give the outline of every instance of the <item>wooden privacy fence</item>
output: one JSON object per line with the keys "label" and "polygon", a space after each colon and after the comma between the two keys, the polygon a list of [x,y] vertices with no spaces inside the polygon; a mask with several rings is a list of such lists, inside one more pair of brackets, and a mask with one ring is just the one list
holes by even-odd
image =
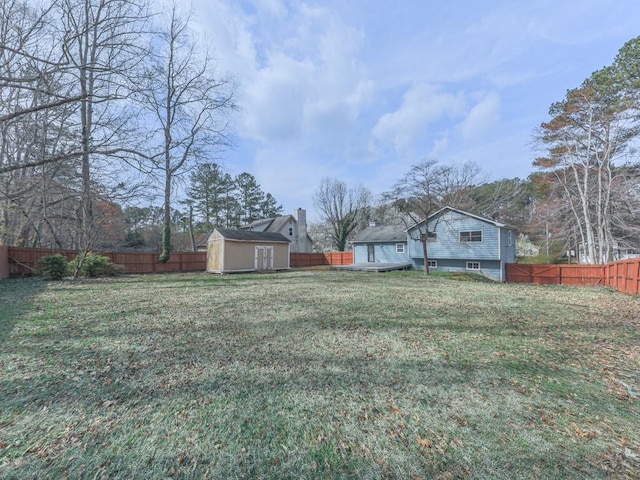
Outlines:
{"label": "wooden privacy fence", "polygon": [[[101,251],[94,252],[109,258],[112,263],[122,265],[126,273],[148,273],[202,271],[206,270],[206,252],[176,252],[171,254],[170,260],[165,264],[158,261],[158,253],[148,252],[123,252]],[[74,250],[53,250],[19,247],[8,247],[8,272],[10,276],[30,275],[41,257],[57,253],[64,255],[69,260],[75,258],[78,252]]]}
{"label": "wooden privacy fence", "polygon": [[338,252],[316,253],[304,253],[292,252],[290,255],[290,267],[295,268],[325,265],[349,265],[353,263],[353,252]]}
{"label": "wooden privacy fence", "polygon": [[612,287],[621,292],[632,295],[636,295],[640,294],[640,258],[636,258],[617,261],[606,265],[604,274],[605,284]]}
{"label": "wooden privacy fence", "polygon": [[604,284],[604,265],[558,265],[524,264],[507,264],[506,273],[508,283],[516,283],[551,284],[578,285],[600,285]]}
{"label": "wooden privacy fence", "polygon": [[[175,272],[206,271],[207,252],[174,252],[167,263],[158,262],[158,253],[150,252],[119,252],[107,251],[105,252],[95,252],[109,258],[112,263],[122,265],[126,273],[152,273]],[[0,277],[31,275],[39,259],[44,256],[59,253],[71,260],[77,256],[77,250],[55,250],[6,246],[0,246]],[[303,267],[323,265],[341,265],[353,263],[353,252],[331,252],[327,253],[290,253],[290,267]]]}
{"label": "wooden privacy fence", "polygon": [[640,294],[640,258],[616,261],[605,265],[544,265],[522,264],[507,264],[506,272],[507,282],[515,283],[582,285],[598,285],[609,286],[623,293],[634,295]]}

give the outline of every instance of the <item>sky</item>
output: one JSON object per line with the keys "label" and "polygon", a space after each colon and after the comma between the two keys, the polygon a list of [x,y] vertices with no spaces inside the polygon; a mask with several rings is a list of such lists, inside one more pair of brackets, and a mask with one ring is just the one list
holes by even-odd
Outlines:
{"label": "sky", "polygon": [[477,163],[487,181],[505,178],[525,178],[533,171],[532,162],[536,155],[531,142],[535,128],[548,119],[548,108],[596,70],[612,63],[619,48],[628,40],[640,34],[640,2],[636,0],[452,0],[446,1],[422,0],[194,0],[194,25],[212,48],[219,74],[229,73],[236,79],[239,110],[231,122],[234,146],[223,153],[219,162],[233,175],[246,171],[254,175],[264,191],[273,194],[287,214],[305,207],[310,221],[320,221],[312,196],[323,177],[335,178],[353,186],[363,185],[376,195],[390,189],[414,164],[429,158],[444,164]]}

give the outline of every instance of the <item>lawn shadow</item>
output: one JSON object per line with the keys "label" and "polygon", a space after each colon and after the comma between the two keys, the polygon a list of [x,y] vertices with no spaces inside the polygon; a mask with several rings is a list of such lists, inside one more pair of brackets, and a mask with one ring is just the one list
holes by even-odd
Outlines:
{"label": "lawn shadow", "polygon": [[47,288],[47,283],[40,278],[17,278],[15,279],[5,279],[0,281],[0,345],[7,341],[20,318],[31,309],[35,297]]}

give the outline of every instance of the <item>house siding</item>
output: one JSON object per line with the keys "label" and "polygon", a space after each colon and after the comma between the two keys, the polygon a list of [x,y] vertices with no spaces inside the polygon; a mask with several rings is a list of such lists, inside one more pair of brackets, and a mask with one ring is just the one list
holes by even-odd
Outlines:
{"label": "house siding", "polygon": [[[444,210],[441,214],[437,214],[429,220],[429,232],[437,232],[437,240],[428,242],[427,259],[437,261],[437,271],[467,271],[467,262],[480,262],[480,270],[473,271],[499,281],[505,281],[505,264],[515,262],[515,231],[482,219],[451,210]],[[425,233],[424,223],[408,230],[408,255],[410,260],[415,268],[424,268],[424,256],[421,242],[419,238],[419,232]],[[460,242],[460,232],[482,231],[482,240],[478,242]]]}
{"label": "house siding", "polygon": [[[429,260],[434,260],[438,263],[436,268],[430,267],[431,271],[458,272],[468,271],[481,274],[487,277],[498,281],[502,281],[501,271],[503,267],[499,260],[458,259],[438,259],[429,257]],[[411,262],[414,269],[424,269],[424,258],[411,258]],[[468,261],[480,263],[480,270],[467,270],[466,267]]]}
{"label": "house siding", "polygon": [[[437,218],[429,220],[429,230],[437,232],[437,240],[428,244],[428,257],[435,260],[453,258],[473,260],[477,261],[488,260],[498,260],[500,256],[500,228],[496,226],[478,219],[462,215],[457,212],[446,212]],[[409,230],[409,258],[424,259],[422,245],[417,235],[418,227]],[[460,232],[482,230],[482,242],[460,242],[459,237]],[[419,228],[424,233],[423,224]]]}
{"label": "house siding", "polygon": [[516,233],[513,229],[502,229],[501,233],[502,237],[501,242],[501,258],[503,259],[503,263],[516,263],[516,253],[515,249]]}
{"label": "house siding", "polygon": [[[379,243],[371,242],[374,246],[375,263],[405,263],[408,261],[406,253],[396,253],[396,243],[404,243],[406,252],[406,243],[402,242],[384,243]],[[354,256],[354,263],[368,263],[368,246],[367,242],[362,244],[355,244],[353,248]]]}

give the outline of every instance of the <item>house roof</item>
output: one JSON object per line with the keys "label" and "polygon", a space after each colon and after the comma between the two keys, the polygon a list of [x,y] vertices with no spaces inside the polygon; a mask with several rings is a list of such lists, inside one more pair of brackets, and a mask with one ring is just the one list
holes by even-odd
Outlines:
{"label": "house roof", "polygon": [[287,243],[291,242],[286,237],[279,233],[269,232],[264,232],[245,230],[218,228],[216,230],[223,238],[230,240],[243,241],[257,241]]}
{"label": "house roof", "polygon": [[[494,225],[497,227],[504,228],[511,230],[516,230],[516,228],[489,218],[483,217],[479,215],[471,213],[451,207],[446,206],[430,215],[427,220],[430,220],[437,217],[441,215],[447,211],[455,212],[460,214],[466,216]],[[422,220],[411,227],[407,230],[411,230],[415,228],[425,222],[425,220]]]}
{"label": "house roof", "polygon": [[241,226],[240,229],[244,230],[263,231],[279,231],[291,220],[295,221],[295,218],[291,215],[287,215],[267,219],[263,219],[257,220],[249,224]]}
{"label": "house roof", "polygon": [[354,236],[353,243],[365,243],[380,242],[384,243],[389,242],[407,242],[406,234],[400,226],[388,225],[386,226],[371,226],[367,227]]}

